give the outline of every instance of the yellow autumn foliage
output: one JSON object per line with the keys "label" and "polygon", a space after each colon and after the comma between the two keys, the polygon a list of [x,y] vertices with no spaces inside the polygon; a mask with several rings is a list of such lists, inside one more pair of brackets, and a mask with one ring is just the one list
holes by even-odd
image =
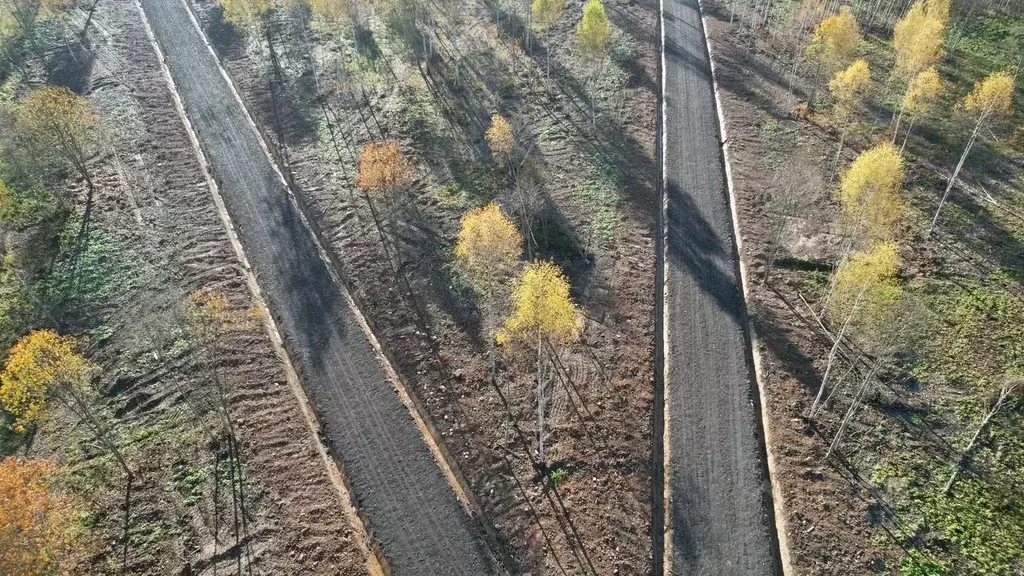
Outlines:
{"label": "yellow autumn foliage", "polygon": [[903,207],[899,194],[904,181],[904,168],[902,156],[893,144],[885,142],[861,153],[846,172],[842,176],[838,193],[838,197],[844,217],[863,231],[870,240],[885,240],[893,238]]}
{"label": "yellow autumn foliage", "polygon": [[576,28],[578,46],[582,56],[587,59],[598,60],[606,56],[609,50],[609,44],[611,37],[611,27],[601,0],[587,0],[583,10],[583,16]]}
{"label": "yellow autumn foliage", "polygon": [[359,157],[358,166],[357,186],[362,189],[372,191],[394,191],[408,186],[412,179],[412,166],[402,152],[397,142],[389,140],[368,144]]}
{"label": "yellow autumn foliage", "polygon": [[81,553],[76,544],[78,533],[75,526],[76,512],[71,500],[54,492],[50,485],[57,472],[56,465],[51,461],[39,459],[17,459],[10,457],[0,460],[0,574],[7,576],[36,576],[60,574],[69,574],[75,560]]}
{"label": "yellow autumn foliage", "polygon": [[532,15],[532,25],[535,30],[542,33],[546,32],[554,22],[560,18],[564,10],[565,4],[565,0],[533,0],[531,7]]}
{"label": "yellow autumn foliage", "polygon": [[507,284],[515,269],[523,250],[523,238],[513,222],[504,215],[500,207],[494,202],[482,208],[475,208],[469,211],[463,216],[459,236],[454,251],[456,265],[476,292],[486,299],[494,298],[499,289]]}
{"label": "yellow autumn foliage", "polygon": [[20,340],[10,349],[6,365],[0,376],[0,406],[15,418],[14,425],[16,430],[23,430],[26,425],[36,422],[42,417],[48,397],[56,386],[84,386],[89,372],[96,367],[74,351],[78,343],[72,336],[62,336],[51,330],[41,330],[32,332]]}
{"label": "yellow autumn foliage", "polygon": [[89,149],[99,141],[100,119],[86,100],[64,86],[47,86],[29,92],[21,101],[18,110],[17,121],[22,132],[28,136],[39,153],[57,153],[82,171],[90,153]]}
{"label": "yellow autumn foliage", "polygon": [[577,310],[570,296],[570,286],[560,267],[549,261],[535,261],[527,266],[513,289],[512,299],[514,309],[496,335],[498,342],[503,345],[516,341],[534,344],[538,337],[545,337],[555,342],[566,342],[574,340],[578,336]]}
{"label": "yellow autumn foliage", "polygon": [[182,313],[189,329],[193,335],[203,340],[210,340],[225,332],[244,329],[252,326],[254,322],[258,321],[261,313],[257,307],[241,309],[231,307],[226,294],[213,290],[201,290],[192,293],[187,297],[182,307]]}
{"label": "yellow autumn foliage", "polygon": [[896,66],[895,73],[908,81],[935,64],[943,55],[941,48],[944,38],[949,9],[948,3],[918,0],[911,7],[903,18],[895,25],[892,44],[895,54]]}
{"label": "yellow autumn foliage", "polygon": [[308,0],[311,11],[314,15],[324,20],[332,22],[342,21],[349,16],[351,7],[349,0]]}
{"label": "yellow autumn foliage", "polygon": [[485,139],[493,156],[509,157],[515,149],[515,139],[511,125],[505,118],[498,114],[491,115],[491,124],[485,134]]}
{"label": "yellow autumn foliage", "polygon": [[271,0],[218,0],[223,10],[224,18],[230,23],[236,26],[254,26],[259,23],[264,15],[271,9],[272,5]]}
{"label": "yellow autumn foliage", "polygon": [[837,323],[843,323],[849,316],[856,316],[860,325],[876,326],[883,323],[891,313],[901,297],[901,290],[897,282],[898,262],[898,247],[895,242],[885,241],[877,244],[867,250],[855,253],[845,260],[836,271],[834,290],[829,303],[829,313]]}
{"label": "yellow autumn foliage", "polygon": [[838,14],[829,17],[824,20],[814,29],[808,51],[817,57],[831,69],[842,66],[851,59],[857,46],[861,39],[861,33],[855,17],[851,9],[847,6],[843,6]]}
{"label": "yellow autumn foliage", "polygon": [[1011,114],[1015,87],[1013,74],[1006,72],[996,72],[975,84],[974,89],[964,100],[962,104],[964,109],[970,113],[985,117],[996,116],[1005,116]]}
{"label": "yellow autumn foliage", "polygon": [[907,92],[904,97],[902,105],[905,111],[915,117],[929,113],[940,97],[943,89],[942,80],[936,67],[932,66],[917,75],[911,83]]}
{"label": "yellow autumn foliage", "polygon": [[841,123],[846,123],[859,103],[870,80],[870,69],[868,63],[865,59],[858,59],[845,69],[836,73],[829,83],[829,90],[836,102],[835,113]]}

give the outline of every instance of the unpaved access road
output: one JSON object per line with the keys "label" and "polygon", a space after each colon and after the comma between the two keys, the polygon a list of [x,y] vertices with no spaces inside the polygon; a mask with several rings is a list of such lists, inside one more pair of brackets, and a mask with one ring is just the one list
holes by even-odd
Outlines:
{"label": "unpaved access road", "polygon": [[327,442],[342,463],[356,500],[394,575],[478,575],[494,573],[479,525],[465,513],[425,443],[423,436],[400,398],[346,298],[343,287],[335,282],[315,243],[263,149],[258,138],[182,0],[140,0],[191,121],[195,127],[245,251],[323,427]]}
{"label": "unpaved access road", "polygon": [[665,573],[680,576],[755,576],[779,574],[772,502],[763,447],[758,395],[753,373],[728,194],[711,69],[698,0],[663,0],[664,52],[664,104],[663,153],[666,201],[665,284],[666,374],[665,378],[667,479],[668,498]]}

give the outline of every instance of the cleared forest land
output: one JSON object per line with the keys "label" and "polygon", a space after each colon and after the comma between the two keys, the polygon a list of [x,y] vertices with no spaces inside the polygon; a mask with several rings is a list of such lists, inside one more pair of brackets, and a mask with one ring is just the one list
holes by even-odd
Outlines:
{"label": "cleared forest land", "polygon": [[[3,448],[20,457],[54,459],[66,470],[60,484],[76,498],[86,536],[77,544],[75,573],[110,574],[204,573],[214,570],[276,574],[365,572],[366,559],[349,524],[286,374],[258,317],[244,321],[218,337],[214,355],[192,334],[185,309],[192,293],[223,295],[230,309],[246,316],[254,304],[243,267],[234,252],[190,140],[181,121],[134,0],[116,0],[98,5],[83,46],[65,45],[83,25],[85,13],[72,12],[66,25],[45,21],[39,26],[59,40],[43,57],[27,59],[25,77],[14,73],[5,83],[4,111],[10,114],[15,97],[47,80],[69,82],[82,92],[106,124],[105,140],[87,164],[97,186],[84,249],[74,243],[81,221],[81,211],[54,230],[16,219],[12,209],[28,200],[9,163],[3,177],[10,191],[4,206],[4,249],[20,258],[28,247],[39,251],[39,277],[27,276],[39,309],[20,316],[7,311],[5,331],[49,326],[81,337],[83,352],[102,368],[95,381],[100,409],[134,475],[125,530],[125,476],[91,431],[61,405],[26,438],[5,432]],[[70,197],[71,206],[82,207],[88,187],[81,177],[59,171],[38,183]],[[217,383],[222,384],[233,433],[225,425]],[[5,160],[11,162],[11,151],[13,131],[5,131]]]}
{"label": "cleared forest land", "polygon": [[[482,506],[513,572],[645,574],[652,565],[653,324],[656,216],[657,9],[654,2],[606,4],[611,34],[599,61],[579,54],[575,32],[583,4],[570,1],[547,33],[526,35],[527,12],[522,5],[432,6],[416,13],[416,27],[404,27],[387,8],[359,6],[353,19],[333,22],[302,9],[273,9],[255,26],[225,23],[221,6],[199,1],[192,5],[341,276],[398,372],[418,398]],[[103,369],[95,384],[111,427],[122,435],[128,414],[144,425],[192,408],[187,394],[169,393],[187,369],[197,394],[213,394],[208,419],[223,441],[185,440],[157,427],[144,434],[176,462],[141,466],[135,441],[123,439],[139,507],[129,515],[127,538],[121,532],[124,480],[117,477],[110,454],[66,452],[60,439],[67,423],[58,409],[38,429],[29,455],[49,456],[68,466],[102,461],[105,472],[70,492],[83,496],[99,551],[83,561],[95,571],[117,571],[127,542],[129,572],[199,572],[213,567],[269,573],[356,573],[366,566],[359,538],[342,513],[322,466],[292,393],[281,370],[258,326],[245,322],[191,348],[165,318],[150,328],[176,355],[156,346],[125,354],[115,345],[145,319],[117,294],[96,314],[76,324],[49,322],[45,310],[11,332],[15,338],[28,327],[50,327],[79,336],[80,350]],[[148,74],[138,85],[100,75],[107,65],[102,58],[82,58],[84,71],[46,69],[7,84],[12,116],[25,93],[49,81],[85,94],[103,122],[117,126],[126,141],[89,155],[97,192],[90,205],[90,231],[111,233],[111,247],[132,252],[154,244],[155,271],[180,279],[179,296],[160,301],[164,315],[219,314],[217,295],[226,294],[232,316],[246,319],[253,304],[159,70],[131,2],[99,3],[78,49],[75,41],[89,10],[72,9],[46,17],[55,29],[52,51],[38,65],[65,64],[64,43],[79,57],[121,43],[122,70]],[[478,301],[452,265],[452,251],[464,212],[498,199],[525,237],[528,256],[557,262],[571,283],[579,337],[541,352],[550,366],[541,396],[543,422],[537,422],[536,350],[521,344],[498,349],[494,381]],[[411,185],[398,203],[356,187],[359,154],[368,143],[396,142],[413,167]],[[179,243],[206,229],[203,219],[181,220],[163,235],[132,227],[170,209],[186,190],[211,218],[209,233],[223,243],[200,253],[225,257],[174,264]],[[514,126],[517,166],[492,155],[483,136],[497,113]],[[88,188],[70,164],[45,183],[56,190],[70,182],[69,214],[83,214]],[[151,117],[138,120],[117,106],[139,102],[147,114],[160,117],[167,135],[150,136]],[[116,181],[138,153],[146,167],[127,193]],[[141,384],[116,376],[130,357],[139,360]],[[131,88],[109,104],[102,91],[123,82]],[[216,457],[221,449],[231,456],[230,482]],[[139,281],[143,302],[162,285]],[[188,369],[164,362],[186,358],[200,366]],[[24,451],[23,436],[11,435],[12,447]],[[72,244],[63,258],[75,258],[79,246]],[[280,429],[264,430],[278,416]],[[177,450],[194,450],[178,462]],[[233,272],[230,283],[214,277]]]}
{"label": "cleared forest land", "polygon": [[[854,44],[849,63],[863,57],[871,73],[850,115],[846,115],[811,50],[812,29],[830,15],[822,13],[753,8],[753,2],[707,2],[707,23],[722,98],[746,264],[752,280],[751,312],[760,340],[770,421],[793,569],[800,574],[1015,575],[1024,564],[1021,465],[1022,452],[1021,400],[1011,387],[1023,368],[1020,344],[1022,241],[1020,147],[1021,82],[1012,90],[1010,115],[992,123],[974,146],[931,231],[933,218],[976,121],[963,102],[980,80],[1018,67],[1024,23],[1018,8],[1002,2],[953,2],[935,64],[941,84],[938,100],[908,128],[909,111],[895,124],[907,85],[894,73],[893,29],[913,3],[853,2],[851,18],[858,22],[864,39]],[[895,141],[896,152],[906,139],[902,154],[905,181],[899,190],[898,271],[894,283],[902,294],[899,321],[886,324],[879,339],[855,321],[844,332],[829,300],[851,233],[840,190],[845,172],[864,151]],[[810,418],[837,335],[841,341],[820,410]],[[996,408],[1001,388],[1012,392],[984,426],[985,415]]]}

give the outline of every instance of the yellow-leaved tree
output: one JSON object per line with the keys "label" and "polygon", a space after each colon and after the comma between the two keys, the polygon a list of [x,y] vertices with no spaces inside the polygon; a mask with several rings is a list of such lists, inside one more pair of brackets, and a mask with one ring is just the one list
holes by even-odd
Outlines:
{"label": "yellow-leaved tree", "polygon": [[581,54],[585,59],[602,62],[610,50],[611,27],[601,0],[587,0],[583,10],[583,16],[576,28],[578,46]]}
{"label": "yellow-leaved tree", "polygon": [[[528,28],[528,35],[532,29],[545,36],[545,41],[548,45],[546,51],[546,75],[550,76],[550,60],[551,46],[547,41],[547,37],[553,24],[560,19],[564,11],[565,4],[565,0],[532,0],[530,15],[531,22]],[[531,40],[528,37],[528,46]]]}
{"label": "yellow-leaved tree", "polygon": [[890,142],[884,142],[861,153],[841,178],[838,196],[843,218],[853,227],[852,245],[863,239],[873,242],[894,239],[903,208],[903,203],[899,194],[904,182],[904,163],[899,151]]}
{"label": "yellow-leaved tree", "polygon": [[18,459],[8,457],[0,460],[0,574],[7,576],[34,576],[70,574],[77,560],[84,556],[78,545],[79,533],[76,527],[76,510],[72,500],[54,491],[51,485],[58,472],[56,465],[52,461],[40,459]]}
{"label": "yellow-leaved tree", "polygon": [[20,340],[9,350],[7,363],[0,377],[0,406],[14,417],[14,425],[18,432],[38,422],[44,415],[47,401],[51,395],[56,394],[73,404],[72,397],[88,398],[88,393],[85,389],[89,373],[95,368],[86,359],[75,352],[76,342],[72,337],[59,335],[51,330],[34,331]]}
{"label": "yellow-leaved tree", "polygon": [[71,165],[87,183],[89,194],[87,206],[91,204],[94,187],[92,176],[87,163],[89,159],[98,149],[102,140],[101,121],[87,101],[64,86],[47,86],[30,92],[20,101],[17,118],[19,130],[26,139],[26,143],[37,158],[55,157]]}
{"label": "yellow-leaved tree", "polygon": [[976,83],[971,93],[963,100],[961,107],[964,112],[974,119],[974,126],[970,137],[942,196],[928,231],[929,235],[936,226],[939,215],[973,146],[976,142],[983,128],[991,121],[1006,117],[1012,114],[1013,100],[1015,89],[1015,76],[1008,72],[997,72]]}
{"label": "yellow-leaved tree", "polygon": [[867,250],[855,253],[843,261],[837,269],[832,280],[832,291],[826,311],[834,326],[840,326],[828,355],[823,380],[807,417],[814,419],[820,409],[841,342],[849,330],[854,329],[860,334],[862,343],[870,343],[878,336],[878,332],[886,327],[899,302],[902,292],[897,282],[898,260],[898,248],[895,242],[885,241],[876,244]]}
{"label": "yellow-leaved tree", "polygon": [[893,75],[905,86],[904,95],[899,102],[893,116],[897,126],[894,132],[894,143],[900,117],[909,94],[915,87],[915,82],[919,76],[938,62],[943,56],[942,47],[949,15],[949,0],[917,0],[910,8],[902,19],[894,26],[893,46],[895,57],[895,64]]}
{"label": "yellow-leaved tree", "polygon": [[125,517],[122,564],[127,562],[130,498],[133,474],[102,414],[95,406],[96,394],[90,383],[91,375],[98,368],[76,352],[77,342],[72,336],[62,336],[51,330],[38,330],[30,333],[18,341],[9,351],[6,365],[0,376],[0,405],[15,417],[15,426],[21,429],[36,422],[43,416],[48,398],[53,396],[71,413],[83,422],[116,460],[126,475]]}
{"label": "yellow-leaved tree", "polygon": [[825,19],[814,29],[808,48],[808,53],[818,61],[820,67],[824,67],[826,72],[830,75],[836,70],[846,66],[850,62],[861,39],[861,33],[855,17],[849,6],[843,6],[838,13]]}
{"label": "yellow-leaved tree", "polygon": [[848,127],[855,113],[861,104],[870,81],[870,69],[868,63],[865,59],[858,59],[845,69],[836,73],[829,83],[829,90],[835,102],[833,113],[840,132],[840,140],[834,167],[832,172],[833,176],[838,168]]}
{"label": "yellow-leaved tree", "polygon": [[491,363],[492,381],[497,382],[497,370],[494,346],[495,333],[500,315],[507,309],[510,295],[509,285],[517,267],[523,250],[523,238],[513,222],[504,215],[500,207],[494,202],[485,207],[472,209],[463,216],[458,240],[454,250],[455,265],[467,282],[478,295],[485,334],[487,338]]}
{"label": "yellow-leaved tree", "polygon": [[[601,76],[604,63],[611,50],[611,27],[601,0],[587,0],[583,10],[583,16],[576,28],[577,42],[580,53],[584,59],[596,63],[594,75],[595,79]],[[591,101],[592,123],[596,123],[596,97],[592,96]]]}
{"label": "yellow-leaved tree", "polygon": [[893,46],[895,57],[895,75],[908,84],[919,74],[938,62],[943,54],[941,48],[944,38],[949,12],[948,2],[930,0],[926,1],[919,0],[910,7],[906,14],[894,27]]}
{"label": "yellow-leaved tree", "polygon": [[[385,234],[385,225],[389,230],[394,236],[395,222],[399,194],[411,185],[413,176],[413,166],[403,153],[397,141],[387,140],[369,144],[365,146],[358,160],[357,186],[363,193],[364,198],[369,207],[384,249],[388,251],[388,234]],[[370,193],[381,194],[388,206],[386,224],[381,220]],[[393,267],[398,264],[393,262]]]}
{"label": "yellow-leaved tree", "polygon": [[868,351],[870,356],[862,362],[868,367],[860,376],[860,381],[854,388],[852,400],[826,453],[827,459],[837,447],[854,414],[875,380],[875,376],[885,363],[895,347],[899,344],[906,319],[901,318],[902,291],[898,283],[898,247],[895,242],[879,242],[868,250],[856,253],[842,263],[835,273],[833,293],[827,311],[834,324],[841,325],[829,355],[824,376],[810,414],[812,418],[821,407],[831,370],[840,344],[848,331],[852,331],[852,337],[858,344],[857,349]]}
{"label": "yellow-leaved tree", "polygon": [[937,68],[932,66],[919,74],[914,78],[904,96],[893,134],[893,142],[895,144],[903,114],[909,115],[909,124],[904,138],[900,148],[900,153],[904,150],[915,123],[920,119],[930,115],[942,95],[943,84]]}
{"label": "yellow-leaved tree", "polygon": [[454,251],[456,265],[474,291],[486,300],[502,299],[502,292],[507,293],[507,286],[517,266],[523,250],[523,238],[513,222],[505,216],[500,207],[494,202],[484,207],[471,209],[462,217],[460,233]]}
{"label": "yellow-leaved tree", "polygon": [[501,159],[506,162],[510,159],[515,150],[516,142],[512,127],[509,121],[499,114],[493,114],[491,117],[491,124],[485,134],[485,139],[493,156]]}
{"label": "yellow-leaved tree", "polygon": [[412,181],[412,166],[401,150],[398,142],[391,140],[369,143],[364,148],[358,160],[358,167],[357,186],[364,191],[384,192],[390,197],[410,185]]}
{"label": "yellow-leaved tree", "polygon": [[550,357],[545,351],[545,344],[551,351],[559,344],[565,344],[575,340],[579,334],[577,309],[570,296],[570,284],[560,268],[550,261],[534,261],[527,266],[514,286],[512,294],[513,310],[497,333],[498,342],[505,345],[518,342],[536,346],[536,384],[538,435],[538,452],[540,463],[546,464],[547,455],[545,422],[551,377],[549,373]]}
{"label": "yellow-leaved tree", "polygon": [[247,27],[255,27],[261,23],[264,16],[269,12],[272,7],[272,0],[219,0],[225,19],[234,26]]}
{"label": "yellow-leaved tree", "polygon": [[338,22],[342,21],[350,16],[352,7],[349,0],[308,0],[312,14],[324,20],[330,22]]}

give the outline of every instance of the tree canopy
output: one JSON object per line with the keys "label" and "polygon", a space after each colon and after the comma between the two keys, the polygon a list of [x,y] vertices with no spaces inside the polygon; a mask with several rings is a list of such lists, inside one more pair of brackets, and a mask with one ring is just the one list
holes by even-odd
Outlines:
{"label": "tree canopy", "polygon": [[6,365],[0,376],[0,405],[15,418],[15,429],[23,429],[25,425],[36,422],[42,417],[48,396],[56,386],[82,386],[88,374],[95,367],[75,351],[78,342],[71,336],[62,336],[51,330],[40,330],[32,332],[20,340],[10,349]]}
{"label": "tree canopy", "polygon": [[412,182],[412,166],[400,149],[399,144],[395,141],[389,140],[368,144],[364,149],[359,158],[357,184],[361,189],[373,191],[392,191],[406,187]]}
{"label": "tree canopy", "polygon": [[69,574],[76,554],[76,512],[71,500],[55,492],[50,485],[57,472],[56,465],[52,461],[37,459],[17,459],[8,457],[0,460],[0,574],[7,576],[36,576]]}
{"label": "tree canopy", "polygon": [[48,86],[29,92],[21,101],[18,111],[17,122],[33,150],[39,156],[56,155],[73,166],[92,184],[86,163],[101,139],[101,120],[87,101],[64,86]]}
{"label": "tree canopy", "polygon": [[861,100],[863,94],[870,80],[870,69],[868,63],[865,59],[858,59],[845,69],[836,73],[829,83],[829,90],[836,102],[836,114],[841,122],[845,123]]}
{"label": "tree canopy", "polygon": [[884,240],[893,238],[903,206],[899,193],[904,181],[904,165],[902,157],[893,144],[884,142],[860,154],[847,171],[842,175],[838,196],[843,216],[862,231],[870,240]]}
{"label": "tree canopy", "polygon": [[841,323],[851,316],[858,318],[862,329],[882,325],[891,314],[900,298],[901,290],[897,282],[898,262],[898,249],[895,242],[885,240],[864,251],[854,253],[840,265],[836,272],[834,291],[830,300],[829,313]]}
{"label": "tree canopy", "polygon": [[570,286],[560,267],[549,261],[535,261],[528,265],[514,287],[512,297],[514,309],[497,335],[498,342],[504,344],[514,341],[532,342],[539,335],[558,342],[574,341],[578,333],[576,308],[570,297]]}
{"label": "tree canopy", "polygon": [[500,207],[494,202],[482,208],[474,208],[463,216],[458,240],[454,252],[456,264],[474,290],[485,298],[493,297],[498,288],[508,283],[508,279],[513,273],[523,251],[523,238],[513,222],[504,215]]}
{"label": "tree canopy", "polygon": [[514,135],[511,124],[502,116],[498,114],[491,115],[491,124],[485,134],[485,139],[493,156],[509,157],[513,153],[516,144]]}
{"label": "tree canopy", "polygon": [[825,19],[814,29],[809,48],[809,52],[818,58],[832,69],[842,66],[851,59],[857,46],[861,39],[861,33],[855,17],[851,9],[847,6],[843,6],[839,13]]}
{"label": "tree canopy", "polygon": [[585,58],[597,60],[604,58],[607,54],[611,37],[611,28],[603,4],[601,0],[588,0],[583,9],[583,16],[577,27],[577,39],[580,52]]}
{"label": "tree canopy", "polygon": [[537,31],[542,33],[547,31],[553,23],[560,18],[564,10],[565,4],[565,0],[533,0],[531,7],[532,15],[532,25]]}
{"label": "tree canopy", "polygon": [[912,116],[920,116],[929,113],[940,97],[943,89],[942,80],[936,67],[932,66],[918,74],[912,81],[903,100],[903,109]]}
{"label": "tree canopy", "polygon": [[226,20],[236,26],[254,26],[260,23],[264,15],[271,9],[272,5],[271,0],[218,0],[221,6]]}
{"label": "tree canopy", "polygon": [[966,96],[962,104],[964,110],[981,118],[986,118],[994,116],[1005,116],[1011,114],[1015,87],[1013,74],[1006,72],[997,72],[976,83],[971,93]]}
{"label": "tree canopy", "polygon": [[944,38],[949,12],[948,0],[944,3],[932,1],[926,2],[919,0],[911,6],[906,15],[894,27],[893,47],[895,54],[896,74],[909,81],[941,59],[943,54],[941,48]]}

